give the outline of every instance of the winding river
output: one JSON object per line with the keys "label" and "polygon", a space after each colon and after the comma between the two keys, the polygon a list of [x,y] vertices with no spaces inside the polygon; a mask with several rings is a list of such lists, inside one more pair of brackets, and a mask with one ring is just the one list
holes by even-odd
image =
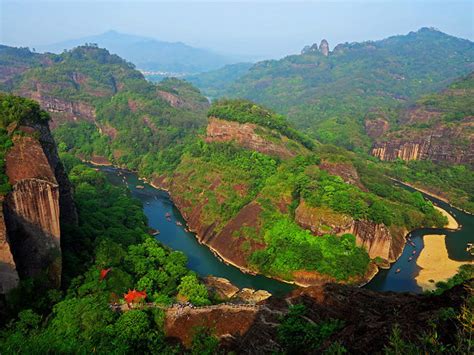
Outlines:
{"label": "winding river", "polygon": [[[106,174],[111,183],[118,185],[126,185],[130,190],[133,196],[141,200],[151,228],[159,230],[160,234],[156,236],[159,241],[173,249],[181,251],[188,256],[188,267],[202,276],[212,275],[229,279],[232,283],[241,288],[245,287],[257,289],[263,289],[277,295],[282,295],[292,290],[295,286],[259,275],[245,274],[235,267],[224,263],[205,246],[199,243],[193,233],[184,231],[184,227],[175,224],[179,222],[185,226],[185,221],[171,200],[168,193],[154,188],[150,185],[140,180],[134,173],[107,166],[97,167]],[[454,216],[462,228],[455,231],[444,229],[421,229],[410,232],[411,240],[415,243],[415,247],[407,244],[401,257],[387,270],[381,270],[365,287],[372,290],[405,292],[422,292],[415,279],[419,270],[416,261],[423,247],[423,235],[430,234],[446,235],[446,245],[450,259],[461,261],[472,261],[473,257],[468,254],[465,249],[468,242],[474,242],[474,217],[450,206],[446,203],[430,196],[423,195]],[[165,217],[168,212],[171,216],[171,222]],[[402,186],[408,189],[415,190],[407,186]],[[137,188],[140,184],[144,188]],[[409,261],[411,255],[414,259]],[[413,250],[418,251],[413,255]],[[401,271],[396,273],[397,268]]]}

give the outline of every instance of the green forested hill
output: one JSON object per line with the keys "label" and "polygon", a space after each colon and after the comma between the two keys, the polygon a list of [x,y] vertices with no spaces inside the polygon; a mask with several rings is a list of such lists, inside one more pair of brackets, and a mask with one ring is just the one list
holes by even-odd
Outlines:
{"label": "green forested hill", "polygon": [[185,79],[197,87],[203,90],[203,93],[208,96],[213,98],[222,96],[228,86],[233,82],[245,74],[254,65],[251,63],[237,63],[235,64],[230,64],[218,69],[206,72],[188,76]]}
{"label": "green forested hill", "polygon": [[[145,154],[154,155],[166,148],[176,149],[187,137],[205,124],[205,112],[208,105],[207,99],[189,83],[175,79],[168,79],[157,85],[146,81],[142,74],[130,63],[104,49],[93,46],[82,46],[58,55],[50,54],[41,55],[32,53],[26,49],[5,47],[0,47],[0,90],[9,91],[38,100],[43,108],[51,113],[56,134],[68,148],[88,159],[94,156],[99,156],[134,169],[139,167]],[[9,70],[11,63],[15,64],[15,71]]]}
{"label": "green forested hill", "polygon": [[248,98],[288,115],[288,119],[300,128],[307,130],[323,143],[336,143],[352,149],[358,147],[368,147],[370,141],[364,131],[364,121],[366,114],[375,111],[393,121],[396,116],[395,109],[413,102],[422,95],[442,88],[455,78],[466,74],[472,70],[472,62],[474,58],[474,44],[470,41],[453,37],[433,29],[423,28],[418,31],[401,36],[395,36],[380,41],[345,44],[338,45],[327,57],[318,52],[306,52],[305,54],[289,56],[283,59],[260,62],[255,65],[244,75],[231,84],[222,95]]}

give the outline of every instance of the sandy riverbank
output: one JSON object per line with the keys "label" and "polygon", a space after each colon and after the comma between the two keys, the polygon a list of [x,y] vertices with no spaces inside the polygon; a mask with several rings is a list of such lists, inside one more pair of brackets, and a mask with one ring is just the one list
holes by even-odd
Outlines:
{"label": "sandy riverbank", "polygon": [[[424,246],[417,260],[417,264],[421,269],[415,279],[418,285],[424,290],[432,290],[436,288],[435,283],[439,281],[445,281],[453,276],[457,273],[460,266],[470,262],[462,262],[449,259],[445,241],[446,235],[425,235],[423,238]],[[434,282],[430,282],[430,280],[434,280]]]}
{"label": "sandy riverbank", "polygon": [[447,223],[444,227],[448,229],[458,229],[459,227],[459,225],[455,218],[445,210],[437,206],[434,206],[434,208],[440,212],[442,214],[447,217],[448,221],[448,225]]}

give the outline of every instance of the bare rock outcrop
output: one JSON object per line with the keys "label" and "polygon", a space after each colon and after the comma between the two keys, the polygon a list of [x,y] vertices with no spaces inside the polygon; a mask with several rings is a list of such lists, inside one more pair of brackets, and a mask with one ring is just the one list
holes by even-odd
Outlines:
{"label": "bare rock outcrop", "polygon": [[350,217],[335,212],[327,208],[309,206],[303,199],[295,211],[295,221],[302,227],[309,230],[315,235],[320,236],[326,234],[334,234],[341,235],[347,233],[353,234],[356,238],[357,245],[365,248],[372,259],[379,257],[391,262],[395,261],[399,256],[403,249],[405,231],[399,231],[395,234],[384,225],[375,223],[370,221],[355,220]]}
{"label": "bare rock outcrop", "polygon": [[35,277],[41,274],[46,274],[51,287],[59,287],[61,283],[61,223],[73,224],[77,223],[77,215],[74,203],[72,199],[72,190],[69,181],[57,154],[56,148],[47,123],[22,122],[14,127],[10,127],[9,132],[15,132],[12,137],[13,145],[6,154],[5,170],[12,188],[3,201],[3,210],[0,226],[0,267],[2,274],[0,285],[0,293],[8,291],[16,286],[18,282],[18,278]]}
{"label": "bare rock outcrop", "polygon": [[304,152],[304,148],[299,145],[293,146],[291,141],[286,137],[281,135],[275,131],[261,127],[251,123],[240,123],[211,117],[208,122],[206,138],[206,142],[228,142],[233,141],[243,147],[257,151],[266,154],[280,157],[281,158],[290,158],[295,156]]}
{"label": "bare rock outcrop", "polygon": [[240,289],[236,286],[232,284],[229,280],[224,278],[212,276],[207,276],[209,277],[204,278],[204,283],[210,293],[215,297],[223,301],[237,301],[240,303],[242,302],[250,304],[254,304],[262,301],[270,297],[271,295],[268,291],[264,290],[257,290],[249,288],[244,288]]}
{"label": "bare rock outcrop", "polygon": [[67,122],[73,122],[83,120],[91,122],[95,122],[96,115],[94,106],[82,101],[70,101],[55,97],[42,92],[43,91],[35,91],[29,92],[22,93],[23,95],[39,102],[42,108],[50,113],[52,118],[50,124],[51,128],[55,128],[62,123]]}
{"label": "bare rock outcrop", "polygon": [[386,161],[401,159],[406,161],[413,160],[429,160],[448,163],[474,165],[474,135],[473,131],[474,125],[474,117],[469,117],[454,125],[450,125],[438,124],[430,128],[419,130],[405,130],[401,132],[392,132],[385,136],[383,140],[375,142],[371,150],[371,154],[380,159]]}
{"label": "bare rock outcrop", "polygon": [[323,39],[320,44],[319,47],[319,51],[320,51],[322,55],[327,56],[329,55],[329,45],[327,41],[328,40]]}
{"label": "bare rock outcrop", "polygon": [[6,159],[6,173],[12,186],[12,190],[7,196],[5,203],[5,218],[10,246],[13,253],[17,269],[20,277],[35,277],[45,270],[53,286],[59,287],[61,278],[59,199],[59,187],[53,171],[38,140],[28,135],[23,136],[19,135],[14,138],[14,144],[8,153]]}
{"label": "bare rock outcrop", "polygon": [[17,286],[19,282],[19,277],[11,250],[8,240],[7,232],[5,222],[3,210],[3,197],[0,201],[0,269],[0,295],[6,294]]}
{"label": "bare rock outcrop", "polygon": [[388,121],[382,118],[377,118],[379,119],[370,120],[366,119],[365,122],[365,130],[367,134],[370,138],[375,139],[381,136],[387,132],[390,129],[390,125]]}

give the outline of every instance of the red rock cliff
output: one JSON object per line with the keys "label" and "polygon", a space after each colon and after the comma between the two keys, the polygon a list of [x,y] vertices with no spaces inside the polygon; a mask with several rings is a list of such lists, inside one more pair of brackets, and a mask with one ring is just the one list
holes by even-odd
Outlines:
{"label": "red rock cliff", "polygon": [[208,123],[206,141],[209,142],[228,142],[233,141],[242,147],[270,155],[277,156],[281,158],[290,158],[302,153],[306,150],[300,145],[290,141],[287,137],[280,135],[278,132],[249,123],[242,124],[237,122],[223,120],[216,118],[210,118]]}
{"label": "red rock cliff", "polygon": [[323,207],[312,207],[303,201],[301,202],[295,211],[295,219],[298,224],[304,228],[310,230],[314,234],[319,236],[330,233],[341,235],[346,233],[350,233],[356,236],[356,241],[357,245],[362,246],[366,249],[371,258],[380,257],[391,262],[395,261],[399,256],[403,249],[405,231],[400,230],[392,231],[384,225],[368,221],[357,221],[348,216],[341,215]]}
{"label": "red rock cliff", "polygon": [[4,224],[6,228],[0,229],[0,269],[10,271],[8,277],[2,277],[1,287],[5,292],[16,286],[18,279],[15,275],[16,271],[21,278],[33,277],[45,272],[52,286],[59,287],[61,282],[61,250],[60,245],[61,223],[77,223],[77,216],[72,197],[71,187],[58,156],[52,137],[46,124],[37,124],[22,122],[22,126],[11,128],[20,134],[13,133],[12,139],[14,143],[6,155],[6,174],[12,187],[12,192],[8,193],[3,204],[4,212],[0,227]]}

